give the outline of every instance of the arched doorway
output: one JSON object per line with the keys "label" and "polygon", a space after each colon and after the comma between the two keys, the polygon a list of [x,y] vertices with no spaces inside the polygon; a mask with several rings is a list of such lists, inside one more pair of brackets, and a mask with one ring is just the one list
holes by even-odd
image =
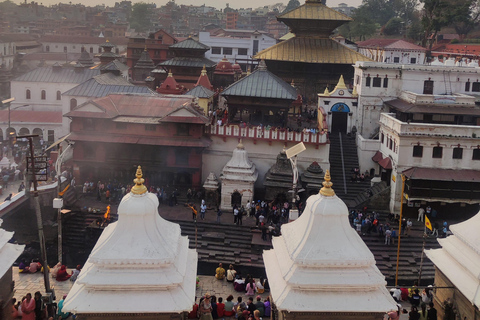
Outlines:
{"label": "arched doorway", "polygon": [[241,205],[242,196],[238,191],[234,191],[231,196],[231,203],[232,207],[236,205],[238,206],[236,207],[240,207]]}
{"label": "arched doorway", "polygon": [[34,128],[32,132],[33,135],[38,135],[38,137],[35,137],[34,140],[37,141],[41,138],[42,140],[43,138],[43,133],[42,129],[38,128]]}
{"label": "arched doorway", "polygon": [[10,127],[9,127],[6,132],[6,138],[4,139],[8,140],[11,136],[16,136],[16,130],[14,128]]}
{"label": "arched doorway", "polygon": [[29,135],[30,133],[29,129],[27,128],[21,128],[19,131],[19,136]]}
{"label": "arched doorway", "polygon": [[330,110],[332,118],[331,119],[331,132],[336,132],[347,133],[348,125],[348,116],[350,112],[350,108],[344,103],[335,103]]}

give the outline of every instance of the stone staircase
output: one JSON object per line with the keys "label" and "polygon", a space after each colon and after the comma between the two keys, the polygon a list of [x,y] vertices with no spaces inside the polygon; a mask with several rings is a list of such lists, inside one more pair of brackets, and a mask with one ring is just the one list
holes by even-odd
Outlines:
{"label": "stone staircase", "polygon": [[329,135],[330,145],[329,161],[330,163],[330,174],[332,178],[333,188],[338,196],[346,203],[348,207],[353,207],[357,206],[359,202],[365,201],[366,199],[356,198],[360,195],[367,195],[366,191],[370,188],[370,181],[351,182],[352,169],[359,166],[358,160],[357,149],[355,139],[350,137],[345,134],[337,133],[332,133]]}

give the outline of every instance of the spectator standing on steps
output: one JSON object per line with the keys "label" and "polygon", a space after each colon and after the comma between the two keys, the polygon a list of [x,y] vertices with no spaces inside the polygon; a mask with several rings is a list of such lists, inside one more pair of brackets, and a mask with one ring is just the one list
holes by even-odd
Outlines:
{"label": "spectator standing on steps", "polygon": [[216,222],[220,224],[221,223],[220,219],[221,219],[222,212],[220,208],[217,208],[217,218]]}
{"label": "spectator standing on steps", "polygon": [[200,218],[203,220],[205,220],[205,215],[207,207],[205,201],[206,200],[202,200],[201,202],[200,209]]}
{"label": "spectator standing on steps", "polygon": [[418,217],[417,221],[422,221],[422,222],[424,221],[424,217],[425,211],[421,206],[418,210]]}

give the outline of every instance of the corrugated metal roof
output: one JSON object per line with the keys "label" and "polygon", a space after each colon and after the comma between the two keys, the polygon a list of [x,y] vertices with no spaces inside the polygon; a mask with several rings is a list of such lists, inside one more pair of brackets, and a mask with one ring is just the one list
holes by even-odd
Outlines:
{"label": "corrugated metal roof", "polygon": [[214,94],[214,92],[206,88],[201,85],[198,85],[189,91],[184,94],[194,96],[200,98],[209,98],[213,96]]}
{"label": "corrugated metal roof", "polygon": [[98,69],[99,68],[101,70],[106,70],[113,71],[115,70],[124,71],[129,69],[129,67],[123,63],[115,59],[115,60],[112,61],[104,65],[99,65]]}
{"label": "corrugated metal roof", "polygon": [[206,51],[210,49],[210,47],[202,43],[191,38],[188,38],[184,40],[170,46],[169,47],[169,48],[178,49],[189,49],[200,50],[204,50]]}
{"label": "corrugated metal roof", "polygon": [[399,39],[370,39],[365,41],[357,43],[358,47],[365,48],[373,48],[398,49],[411,50],[426,51],[426,49],[422,47],[406,41]]}
{"label": "corrugated metal roof", "polygon": [[414,167],[403,171],[403,174],[410,179],[419,180],[449,181],[477,182],[480,182],[480,171],[476,170],[465,170],[449,169],[427,168]]}
{"label": "corrugated metal roof", "polygon": [[371,59],[329,38],[319,39],[300,37],[295,37],[279,43],[258,53],[253,57],[256,59],[311,63],[342,64],[354,64],[358,61],[372,61]]}
{"label": "corrugated metal roof", "polygon": [[286,13],[280,15],[276,18],[280,20],[287,19],[315,20],[330,20],[345,21],[349,21],[354,20],[346,15],[328,7],[320,3],[306,3]]}
{"label": "corrugated metal roof", "polygon": [[39,82],[62,83],[81,83],[95,76],[100,74],[100,70],[88,69],[84,69],[80,72],[76,72],[73,68],[60,68],[44,67],[40,67],[20,76],[13,80],[14,81]]}
{"label": "corrugated metal roof", "polygon": [[106,73],[94,77],[63,93],[64,95],[75,96],[100,97],[103,97],[113,93],[138,93],[155,94],[152,90],[143,86],[135,86],[122,77],[120,76],[116,76],[110,73]]}
{"label": "corrugated metal roof", "polygon": [[289,84],[259,65],[259,68],[249,75],[232,84],[224,90],[221,94],[225,96],[236,96],[253,97],[279,99],[294,100],[297,98],[296,89]]}
{"label": "corrugated metal roof", "polygon": [[169,66],[190,67],[196,67],[201,68],[205,65],[208,68],[214,67],[216,64],[215,62],[206,58],[190,57],[175,57],[171,59],[160,63],[159,65],[162,66]]}
{"label": "corrugated metal roof", "polygon": [[394,99],[394,100],[383,102],[388,106],[394,108],[400,112],[409,113],[436,114],[466,115],[480,115],[480,107],[476,106],[466,106],[456,105],[452,106],[439,104],[435,105],[430,104],[428,105],[416,105],[405,101],[401,99]]}

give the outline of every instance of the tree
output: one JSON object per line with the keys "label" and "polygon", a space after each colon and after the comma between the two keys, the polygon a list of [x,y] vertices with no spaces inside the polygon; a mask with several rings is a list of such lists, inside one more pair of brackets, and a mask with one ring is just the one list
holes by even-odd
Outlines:
{"label": "tree", "polygon": [[[450,7],[447,0],[419,0],[424,4],[423,9],[421,22],[424,30],[424,35],[422,43],[425,47],[429,38],[435,39],[438,32],[439,31],[450,23],[448,9],[449,11]],[[429,47],[429,51],[430,51],[434,41],[430,41]]]}
{"label": "tree", "polygon": [[143,2],[138,2],[140,3],[135,3],[132,7],[132,9],[129,22],[130,22],[130,27],[134,29],[138,32],[143,32],[148,30],[151,24],[150,21],[150,14],[151,10],[150,9],[151,5]]}
{"label": "tree", "polygon": [[452,21],[452,25],[457,33],[462,40],[470,31],[472,31],[474,27],[478,25],[480,17],[480,11],[479,4],[477,0],[458,0],[449,3],[450,10],[448,10],[449,20]]}
{"label": "tree", "polygon": [[285,9],[282,13],[285,13],[290,11],[300,6],[300,2],[297,0],[289,0],[289,1]]}
{"label": "tree", "polygon": [[385,35],[397,35],[403,33],[401,32],[404,24],[404,20],[400,18],[396,17],[394,17],[389,20],[385,26],[383,31]]}

